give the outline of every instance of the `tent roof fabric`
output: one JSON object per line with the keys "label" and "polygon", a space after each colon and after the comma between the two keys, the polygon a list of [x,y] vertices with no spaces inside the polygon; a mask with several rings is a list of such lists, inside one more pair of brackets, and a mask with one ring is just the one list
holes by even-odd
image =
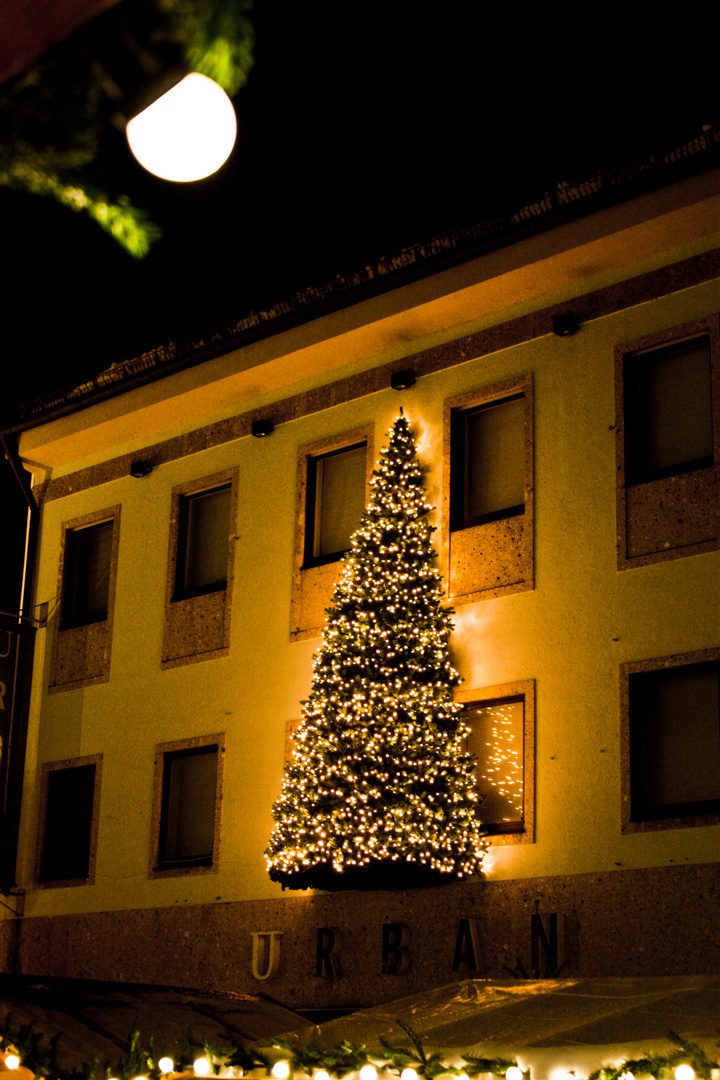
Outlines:
{"label": "tent roof fabric", "polygon": [[651,1051],[667,1052],[671,1047],[670,1032],[700,1045],[715,1061],[718,1056],[718,1033],[720,1026],[720,977],[703,975],[678,977],[574,979],[493,982],[471,978],[315,1025],[270,998],[237,993],[216,994],[168,988],[107,985],[83,982],[0,977],[0,1023],[11,1012],[14,1026],[30,1024],[49,1039],[59,1033],[58,1062],[67,1070],[93,1058],[114,1062],[126,1048],[129,1034],[137,1025],[143,1042],[152,1034],[157,1052],[173,1054],[176,1039],[190,1028],[194,1035],[219,1045],[227,1043],[269,1048],[277,1037],[292,1033],[293,1042],[331,1048],[345,1040],[381,1051],[381,1038],[396,1046],[408,1045],[408,1038],[396,1021],[404,1021],[418,1036],[428,1051],[440,1051],[448,1063],[462,1065],[463,1052],[478,1056],[517,1058],[521,1068],[531,1070],[533,1080],[554,1080],[555,1073],[575,1072],[578,1077]]}
{"label": "tent roof fabric", "polygon": [[169,988],[126,986],[92,983],[81,980],[32,980],[1,976],[0,981],[0,1025],[11,1014],[13,1030],[27,1023],[49,1040],[59,1034],[57,1061],[64,1070],[78,1067],[95,1056],[101,1061],[115,1062],[126,1050],[130,1033],[138,1027],[143,1045],[152,1034],[158,1055],[165,1053],[172,1057],[176,1054],[176,1040],[189,1030],[196,1036],[218,1046],[270,1042],[278,1035],[289,1030],[315,1029],[295,1012],[267,998],[245,994],[197,992]]}
{"label": "tent roof fabric", "polygon": [[318,1029],[319,1043],[326,1048],[345,1039],[373,1047],[383,1038],[395,1045],[407,1045],[407,1037],[397,1024],[398,1019],[409,1025],[428,1049],[443,1051],[448,1061],[462,1064],[461,1051],[494,1057],[516,1057],[523,1070],[531,1067],[533,1080],[551,1076],[557,1070],[585,1075],[604,1065],[613,1066],[651,1050],[666,1052],[671,1048],[671,1032],[700,1045],[714,1060],[718,1055],[718,1030],[720,1026],[720,977],[702,975],[677,977],[576,979],[494,982],[476,979],[466,980],[333,1020]]}

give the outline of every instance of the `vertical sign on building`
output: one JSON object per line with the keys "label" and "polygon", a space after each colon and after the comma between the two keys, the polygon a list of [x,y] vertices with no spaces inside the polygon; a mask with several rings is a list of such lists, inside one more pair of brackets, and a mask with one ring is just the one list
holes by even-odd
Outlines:
{"label": "vertical sign on building", "polygon": [[26,741],[35,627],[17,618],[0,614],[0,892],[6,895],[16,884],[15,876],[19,822]]}

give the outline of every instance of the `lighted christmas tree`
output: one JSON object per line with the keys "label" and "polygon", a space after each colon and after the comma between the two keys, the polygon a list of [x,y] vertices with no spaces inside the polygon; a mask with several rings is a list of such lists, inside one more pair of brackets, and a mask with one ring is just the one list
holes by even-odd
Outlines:
{"label": "lighted christmas tree", "polygon": [[321,650],[315,658],[312,687],[297,734],[295,756],[286,768],[281,794],[272,811],[276,824],[266,855],[271,878],[290,888],[394,888],[450,880],[480,872],[485,851],[471,758],[465,750],[468,731],[452,693],[459,680],[449,658],[450,611],[442,608],[440,575],[435,567],[422,470],[408,423],[402,413],[391,429],[389,443],[372,478],[370,502],[352,539],[328,613]]}

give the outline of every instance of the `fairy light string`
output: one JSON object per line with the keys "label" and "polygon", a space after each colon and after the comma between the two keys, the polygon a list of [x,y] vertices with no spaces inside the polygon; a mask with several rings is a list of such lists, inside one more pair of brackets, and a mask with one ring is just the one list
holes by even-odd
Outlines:
{"label": "fairy light string", "polygon": [[[127,1050],[115,1063],[100,1063],[95,1057],[79,1066],[65,1068],[56,1060],[61,1036],[48,1038],[28,1024],[16,1026],[10,1015],[6,1015],[0,1037],[0,1059],[9,1074],[21,1067],[40,1080],[155,1080],[209,1076],[225,1078],[257,1077],[278,1080],[327,1080],[351,1077],[361,1080],[442,1080],[465,1080],[484,1075],[513,1080],[532,1080],[531,1068],[522,1069],[515,1058],[487,1057],[464,1051],[453,1052],[452,1059],[437,1051],[428,1054],[417,1034],[401,1020],[395,1021],[409,1039],[409,1045],[400,1045],[381,1039],[375,1048],[345,1040],[331,1047],[320,1047],[315,1041],[304,1045],[297,1039],[277,1039],[272,1045],[272,1053],[265,1054],[242,1044],[213,1045],[206,1039],[198,1040],[188,1031],[176,1040],[177,1052],[173,1059],[166,1052],[157,1057],[153,1035],[142,1045],[138,1028],[130,1033]],[[669,1032],[670,1050],[665,1053],[655,1052],[593,1071],[586,1080],[717,1080],[719,1065],[699,1045]],[[573,1070],[568,1076],[581,1080]]]}
{"label": "fairy light string", "polygon": [[468,730],[452,694],[460,679],[450,660],[451,610],[442,606],[441,576],[435,565],[422,467],[408,420],[401,414],[394,423],[371,481],[370,501],[350,544],[327,616],[321,649],[314,660],[311,690],[295,740],[296,752],[286,767],[281,794],[273,809],[275,826],[266,854],[269,876],[288,888],[390,887],[408,873],[420,883],[463,878],[480,872],[487,848],[479,818],[474,763],[466,748]]}

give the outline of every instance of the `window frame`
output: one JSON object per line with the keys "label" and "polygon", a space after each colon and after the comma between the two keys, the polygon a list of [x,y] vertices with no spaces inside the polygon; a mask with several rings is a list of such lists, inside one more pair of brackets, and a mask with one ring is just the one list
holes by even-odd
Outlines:
{"label": "window frame", "polygon": [[[155,751],[154,776],[149,873],[149,878],[158,878],[217,873],[219,869],[221,814],[224,780],[225,734],[221,733],[156,745]],[[163,848],[166,826],[163,816],[167,800],[165,782],[168,760],[184,754],[189,754],[210,746],[217,746],[217,762],[213,832],[213,848],[210,860],[192,863],[184,860],[164,858]]]}
{"label": "window frame", "polygon": [[229,497],[229,520],[228,539],[232,531],[233,485],[230,479],[224,483],[179,495],[177,507],[177,533],[175,543],[175,579],[172,599],[173,603],[182,600],[226,590],[230,568],[230,546],[228,552],[225,578],[203,586],[187,587],[181,583],[187,557],[189,542],[189,508],[192,501],[217,492],[227,490]]}
{"label": "window frame", "polygon": [[[523,814],[521,828],[516,828],[514,823],[508,823],[508,827],[489,825],[486,839],[491,846],[502,846],[535,843],[535,680],[524,680],[515,682],[474,689],[463,689],[455,691],[455,700],[463,704],[465,713],[475,709],[520,700],[524,701],[523,740]],[[482,807],[479,814],[482,818]]]}
{"label": "window frame", "polygon": [[525,401],[526,395],[522,389],[503,397],[494,398],[466,407],[452,407],[451,412],[450,494],[450,528],[452,532],[524,514],[526,509],[526,502],[471,517],[465,515],[466,508],[467,468],[466,464],[468,431],[467,419],[472,416],[504,404],[520,400]]}
{"label": "window frame", "polygon": [[306,455],[306,479],[305,510],[303,570],[339,561],[350,549],[350,547],[323,555],[315,555],[314,551],[318,518],[322,516],[322,502],[318,511],[317,480],[319,463],[352,451],[364,448],[366,453],[366,473],[367,471],[367,439],[340,446],[322,453]]}
{"label": "window frame", "polygon": [[[68,528],[65,533],[64,566],[62,596],[62,615],[61,630],[73,629],[107,620],[110,602],[110,581],[112,574],[112,555],[114,518],[110,518],[81,527]],[[95,533],[102,529],[109,529],[109,547],[107,571],[107,598],[103,615],[91,615],[78,613],[81,605],[78,601],[78,582],[82,541],[92,533]],[[87,596],[85,596],[85,607],[87,610]]]}
{"label": "window frame", "polygon": [[[234,573],[238,502],[238,468],[234,467],[205,477],[187,481],[172,488],[161,665],[163,670],[229,655]],[[230,514],[228,540],[227,577],[224,585],[185,590],[178,590],[179,565],[184,545],[181,535],[181,520],[183,516],[183,500],[194,495],[201,495],[230,485]]]}
{"label": "window frame", "polygon": [[[633,795],[633,779],[639,767],[640,726],[643,718],[637,715],[633,716],[635,695],[633,685],[637,676],[650,676],[655,672],[661,673],[673,668],[691,671],[706,666],[716,667],[720,681],[720,647],[700,651],[627,663],[620,665],[621,759],[621,830],[622,834],[720,824],[720,799],[701,803],[668,804],[667,808],[647,806],[644,817],[638,792]],[[655,817],[648,813],[656,810]]]}
{"label": "window frame", "polygon": [[[71,887],[94,884],[96,867],[103,755],[98,754],[88,756],[45,763],[42,767],[41,774],[36,860],[34,877],[36,889]],[[88,840],[88,874],[81,877],[49,879],[42,879],[43,861],[47,832],[50,777],[52,773],[94,766],[93,793]]]}
{"label": "window frame", "polygon": [[[625,352],[623,358],[623,389],[625,445],[625,473],[626,487],[633,487],[656,480],[714,467],[715,461],[713,445],[710,454],[665,466],[652,466],[641,463],[643,441],[641,427],[643,410],[639,384],[642,368],[647,369],[654,358],[680,351],[683,346],[707,340],[710,367],[711,397],[709,404],[712,423],[712,349],[709,332],[673,341],[667,341],[659,346]],[[637,426],[637,430],[629,431],[629,414],[634,414],[633,419]]]}
{"label": "window frame", "polygon": [[[716,550],[720,547],[720,531],[716,506],[720,493],[720,320],[716,314],[699,320],[656,332],[641,338],[619,344],[615,348],[615,426],[616,462],[617,566],[622,570]],[[627,430],[630,418],[626,414],[626,386],[629,379],[629,366],[636,359],[704,337],[708,337],[710,348],[713,463],[700,459],[675,466],[634,474],[631,457],[636,438]]]}

